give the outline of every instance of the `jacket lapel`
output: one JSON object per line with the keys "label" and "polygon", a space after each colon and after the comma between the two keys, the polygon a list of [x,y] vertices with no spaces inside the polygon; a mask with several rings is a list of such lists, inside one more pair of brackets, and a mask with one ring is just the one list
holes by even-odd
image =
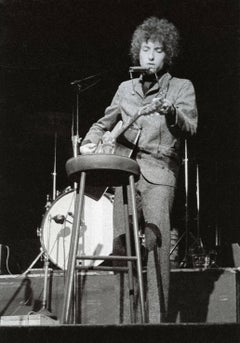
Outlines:
{"label": "jacket lapel", "polygon": [[134,85],[134,89],[135,93],[136,93],[142,98],[144,98],[143,90],[142,88],[142,84],[141,77],[137,79],[136,80],[136,81]]}

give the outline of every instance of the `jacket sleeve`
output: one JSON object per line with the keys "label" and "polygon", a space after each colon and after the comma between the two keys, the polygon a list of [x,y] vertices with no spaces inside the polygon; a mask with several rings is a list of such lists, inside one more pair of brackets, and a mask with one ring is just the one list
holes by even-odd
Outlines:
{"label": "jacket sleeve", "polygon": [[182,132],[186,133],[190,133],[191,135],[195,134],[197,130],[198,118],[198,113],[197,109],[195,91],[193,85],[190,80],[185,80],[176,97],[176,101],[174,104],[176,111],[176,116],[174,125],[178,127]]}
{"label": "jacket sleeve", "polygon": [[105,115],[101,118],[95,123],[91,126],[88,132],[84,138],[82,142],[82,146],[83,145],[90,142],[95,143],[97,144],[100,140],[103,135],[106,131],[111,131],[118,121],[120,119],[121,113],[119,105],[119,100],[120,96],[119,93],[119,89],[118,89],[114,96],[110,106],[107,107],[105,111]]}

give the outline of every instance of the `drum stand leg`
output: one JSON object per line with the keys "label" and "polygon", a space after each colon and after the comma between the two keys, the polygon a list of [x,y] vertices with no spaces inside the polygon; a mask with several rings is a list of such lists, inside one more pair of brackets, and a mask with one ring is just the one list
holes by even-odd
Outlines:
{"label": "drum stand leg", "polygon": [[44,258],[44,284],[43,291],[42,308],[37,312],[39,313],[52,318],[56,318],[47,308],[47,302],[48,288],[49,270],[49,261],[48,257],[46,253],[43,254]]}

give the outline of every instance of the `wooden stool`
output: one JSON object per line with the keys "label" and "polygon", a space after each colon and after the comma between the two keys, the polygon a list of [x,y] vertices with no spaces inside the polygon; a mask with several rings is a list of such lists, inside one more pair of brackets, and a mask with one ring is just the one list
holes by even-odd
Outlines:
{"label": "wooden stool", "polygon": [[[66,171],[71,180],[78,184],[75,204],[73,226],[68,261],[66,281],[66,286],[64,294],[64,298],[61,323],[65,324],[69,323],[70,313],[70,308],[73,286],[74,270],[82,268],[76,266],[76,261],[81,259],[96,260],[127,260],[128,264],[127,268],[129,284],[130,312],[131,322],[134,323],[133,304],[134,291],[133,280],[133,262],[136,261],[137,269],[137,276],[139,288],[141,316],[141,322],[145,324],[145,313],[142,268],[141,253],[139,239],[139,234],[134,182],[139,178],[140,171],[137,162],[129,158],[116,155],[106,154],[93,154],[89,155],[82,155],[69,159],[66,164]],[[122,186],[123,192],[124,214],[124,221],[126,236],[126,246],[127,256],[77,256],[78,244],[81,225],[80,227],[83,208],[83,202],[85,190],[85,185],[97,186],[101,186],[105,187],[110,186]],[[128,201],[127,190],[128,184],[130,187],[130,195],[132,204],[133,234],[135,250],[135,256],[132,256],[129,223]],[[113,270],[115,267],[108,267]]]}

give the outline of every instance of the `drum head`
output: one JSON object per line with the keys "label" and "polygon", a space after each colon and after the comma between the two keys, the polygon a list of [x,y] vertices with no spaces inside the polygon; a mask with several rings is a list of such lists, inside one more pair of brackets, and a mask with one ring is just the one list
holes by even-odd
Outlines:
{"label": "drum head", "polygon": [[[74,213],[75,191],[71,191],[57,198],[45,215],[42,222],[41,229],[41,243],[44,250],[47,254],[49,258],[55,265],[64,270],[68,269],[67,268]],[[112,253],[113,231],[113,205],[111,200],[105,194],[97,201],[85,195],[84,197],[83,218],[80,229],[80,235],[78,249],[78,255],[109,255]],[[81,260],[81,265],[86,266],[96,266],[103,262],[98,260]]]}

